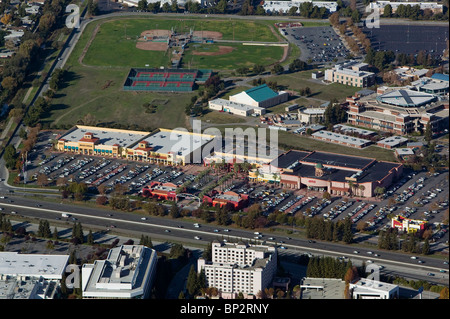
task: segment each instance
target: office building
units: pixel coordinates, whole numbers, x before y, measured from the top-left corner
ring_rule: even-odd
[[[355,61],[343,62],[345,63],[338,64],[332,69],[325,70],[325,81],[332,83],[339,83],[351,86],[358,87],[369,87],[375,84],[375,73],[367,71],[368,69],[368,63],[360,63]]]
[[[147,247],[140,245],[122,245],[110,250],[105,260],[97,260],[92,264],[84,264],[82,268],[82,292],[83,298],[114,299],[145,299],[149,297],[155,276],[156,270],[157,258],[156,251]]]
[[[226,299],[235,298],[239,293],[243,294],[245,298],[257,298],[259,293],[271,285],[273,279],[277,269],[277,252],[276,247],[265,245],[255,245],[245,244],[241,242],[237,243],[223,243],[215,240],[212,244],[212,261],[207,261],[202,258],[198,258],[197,269],[198,272],[204,270],[208,287],[214,287],[218,289],[221,297]]]

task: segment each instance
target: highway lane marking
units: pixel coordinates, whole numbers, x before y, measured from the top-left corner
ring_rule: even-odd
[[[143,225],[167,229],[191,232],[197,234],[202,234],[210,236],[213,235],[219,235],[219,233],[214,233],[198,230],[194,230],[183,228],[146,223],[139,221],[123,220],[115,218],[99,216],[94,216],[71,212],[51,209],[10,204],[4,203],[0,203],[0,205],[46,212],[61,214],[66,213],[75,216],[106,220],[132,224]],[[357,255],[351,255],[347,253],[339,253],[322,249],[282,243],[282,246],[289,247],[301,250],[306,250],[319,252],[324,254],[341,255],[358,259],[374,260],[374,263],[380,262],[397,264],[410,267],[426,269],[438,271],[442,269],[423,265],[410,264],[403,262],[378,258],[369,257]],[[246,237],[226,234],[227,235],[221,234],[222,236],[226,236],[229,238],[241,239]],[[267,244],[280,245],[275,242],[271,241],[265,241]],[[260,239],[254,239],[260,241],[264,241]],[[254,238],[245,238],[251,240]]]

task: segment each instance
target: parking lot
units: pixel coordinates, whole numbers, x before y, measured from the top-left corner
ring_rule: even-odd
[[[367,200],[363,198],[347,198],[333,197],[325,200],[322,193],[305,188],[294,191],[287,191],[279,188],[274,184],[262,184],[236,178],[220,186],[221,191],[234,191],[239,194],[249,194],[250,204],[259,203],[263,209],[263,214],[267,216],[272,212],[279,211],[291,216],[303,215],[308,218],[319,216],[335,222],[350,217],[355,226],[362,221],[366,223],[369,230],[385,228],[389,223],[388,214],[399,214],[407,218],[427,220],[431,223],[439,223],[443,221],[448,204],[448,172],[431,174],[427,172],[405,173],[403,178],[386,190],[382,200]],[[27,169],[28,184],[37,184],[38,174],[44,175],[49,182],[82,182],[103,191],[107,194],[113,191],[118,184],[122,185],[122,191],[127,195],[137,195],[141,189],[152,181],[181,185],[187,181],[194,181],[198,171],[203,169],[197,166],[172,167],[113,158],[104,158],[97,156],[88,156],[65,153],[56,153],[51,151],[51,141],[55,133],[44,132],[39,135],[38,142],[34,150],[29,154]],[[218,180],[221,176],[208,173],[205,177],[192,183],[191,187],[195,195],[199,194],[205,186]],[[441,227],[440,231],[436,227],[432,239],[444,243],[449,240],[446,227]]]
[[[293,43],[299,47],[301,51],[301,60],[306,61],[311,60],[313,64],[335,63],[335,58],[338,62],[342,62],[350,53],[345,47],[340,38],[335,32],[331,26],[327,26],[325,27],[299,27],[286,29],[287,34],[286,36],[289,42]]]

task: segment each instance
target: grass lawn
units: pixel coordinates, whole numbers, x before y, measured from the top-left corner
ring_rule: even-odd
[[[129,69],[118,69],[98,70],[77,65],[71,66],[66,77],[66,85],[59,90],[52,102],[52,109],[40,121],[45,125],[69,126],[75,124],[87,114],[91,114],[99,122],[109,126],[118,123],[125,125],[137,125],[143,129],[163,127],[167,128],[186,127],[186,118],[184,112],[185,106],[196,92],[173,94],[153,92],[137,93],[122,90],[123,82]],[[167,101],[166,103],[157,103],[156,113],[146,113],[143,104],[154,101]]]
[[[246,122],[245,118],[227,113],[212,110],[208,110],[206,113],[201,116],[196,118],[197,120],[199,119],[207,123],[221,124],[234,123],[244,123]]]
[[[183,67],[220,70],[234,70],[237,68],[246,66],[251,67],[256,64],[258,64],[266,66],[275,63],[281,59],[283,55],[283,47],[257,46],[250,46],[234,43],[215,43],[213,44],[190,44],[183,57]],[[197,55],[193,54],[194,51],[201,52],[216,52],[219,50],[219,46],[233,47],[233,51],[225,54],[205,56],[206,55]]]
[[[351,96],[356,92],[361,90],[361,88],[349,86],[337,83],[327,84],[329,85],[322,84],[315,81],[311,80],[311,74],[314,70],[310,70],[306,71],[302,71],[294,73],[271,76],[265,80],[268,81],[275,81],[280,86],[287,89],[298,91],[303,88],[308,87],[310,88],[312,92],[311,97],[326,101],[330,101],[332,98],[336,98],[340,101],[344,100],[347,96]]]
[[[102,21],[99,29],[83,60],[85,64],[92,66],[131,67],[144,67],[146,63],[153,67],[167,66],[169,61],[166,52],[141,50],[136,48],[137,39],[144,30],[159,29],[170,30],[172,27],[179,32],[188,32],[192,29],[196,31],[217,31],[222,33],[224,40],[249,40],[268,42],[276,42],[277,38],[270,30],[267,23],[251,21],[231,21],[234,26],[234,34],[229,20],[216,19],[212,20],[187,19],[179,20],[171,20],[140,18],[127,19],[123,18],[112,20]],[[251,65],[255,63],[268,64],[273,63],[282,56],[282,48],[251,47],[239,48],[243,46],[234,44],[239,49],[221,57],[203,57],[194,63],[199,65],[192,67],[221,69],[225,68],[234,69],[236,62],[246,65],[245,60]],[[207,45],[212,51],[217,44]],[[94,29],[90,24],[90,33]],[[190,61],[191,57],[185,60]],[[255,30],[255,32],[248,31]]]
[[[52,101],[52,109],[40,119],[44,127],[69,127],[78,123],[88,114],[94,117],[95,122],[108,126],[119,124],[126,126],[136,125],[143,129],[187,127],[187,120],[183,109],[197,92],[188,93],[128,92],[122,90],[123,83],[130,67],[143,67],[147,64],[158,67],[164,64],[168,59],[163,52],[138,50],[135,46],[137,38],[143,31],[153,29],[163,29],[170,30],[173,26],[176,30],[189,32],[190,28],[196,31],[206,30],[222,32],[224,40],[248,40],[274,42],[278,40],[269,27],[273,21],[230,20],[226,19],[169,19],[161,17],[122,17],[94,21],[87,25],[65,66],[67,73],[65,84],[56,94]],[[282,49],[278,47],[246,47],[235,50],[233,59],[227,64],[216,57],[208,62],[215,67],[228,67],[234,70],[237,63],[242,63],[245,55],[252,65],[257,57],[268,64],[275,60],[274,55],[281,57]],[[143,104],[154,100],[168,101],[158,106],[155,113],[146,113]],[[206,114],[206,119],[221,123],[227,122],[227,114]],[[85,55],[82,64],[78,61],[92,37],[93,39]],[[95,37],[91,36],[98,25],[100,26]],[[243,119],[233,119],[234,124]],[[253,52],[245,51],[253,48]],[[202,67],[208,66],[203,62]]]

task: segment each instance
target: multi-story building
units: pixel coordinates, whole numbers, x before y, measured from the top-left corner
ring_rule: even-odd
[[[261,290],[262,291],[271,284],[277,269],[277,252],[276,247],[265,245],[253,245],[241,243],[223,243],[215,240],[212,244],[212,261],[207,261],[202,258],[198,258],[197,268],[198,272],[204,271],[206,277],[207,285],[218,289],[222,298],[235,298],[240,292],[247,298],[256,298]]]
[[[424,132],[427,125],[429,122],[433,132],[437,132],[442,131],[448,127],[449,105],[447,100],[439,98],[432,94],[405,89],[390,89],[386,87],[377,88],[377,94],[373,94],[365,97],[358,97],[354,96],[346,99],[349,104],[348,111],[348,123],[357,126],[393,133],[397,135],[406,135],[415,132]]]
[[[313,6],[321,7],[325,7],[331,13],[336,12],[338,7],[337,2],[320,1],[302,0],[292,0],[290,1],[264,1],[263,7],[267,13],[281,12],[286,13],[293,7],[297,7],[298,8],[297,12],[299,12],[300,5],[305,2],[311,2]]]
[[[104,260],[97,260],[92,264],[84,264],[82,268],[82,292],[83,298],[116,299],[144,299],[149,297],[155,276],[157,259],[156,251],[147,247],[140,245],[123,245],[109,251],[107,258]]]
[[[350,61],[335,65],[335,67],[331,69],[325,70],[325,81],[333,83],[339,83],[351,86],[358,87],[367,87],[372,86],[375,82],[375,73],[367,71],[368,69],[368,64],[355,61]]]
[[[395,13],[400,5],[406,6],[409,5],[412,7],[418,5],[419,5],[420,9],[423,10],[428,9],[432,11],[434,13],[442,13],[443,11],[443,5],[436,2],[403,2],[383,1],[374,1],[376,2],[371,2],[368,6],[372,11],[377,9],[380,14],[383,14],[385,6],[390,5],[392,9],[392,13]]]

